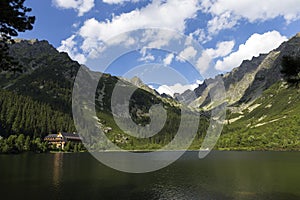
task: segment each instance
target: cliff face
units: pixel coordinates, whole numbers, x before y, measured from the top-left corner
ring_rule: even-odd
[[[199,87],[194,90],[198,98],[193,100],[194,106],[197,107],[209,107],[208,105],[211,103],[209,99],[209,92],[220,77],[223,81],[226,92],[226,101],[230,106],[238,105],[254,101],[261,95],[263,91],[267,89],[272,85],[282,79],[281,68],[282,68],[281,63],[283,56],[291,56],[293,57],[300,56],[300,33],[299,33],[288,41],[283,43],[276,49],[267,54],[262,54],[257,57],[254,57],[250,60],[243,61],[239,67],[235,68],[230,72],[222,76],[220,74],[213,79],[208,79],[203,82]],[[187,92],[183,93],[179,98],[187,97],[189,92],[188,90]]]
[[[279,48],[269,53],[268,57],[270,58],[264,61],[263,66],[257,73],[254,80],[245,92],[244,96],[240,99],[240,102],[245,102],[256,99],[262,92],[281,79],[282,77],[281,71],[282,67],[281,65],[282,57],[285,56],[297,57],[300,56],[300,34],[298,34],[292,38],[288,41],[283,43]]]

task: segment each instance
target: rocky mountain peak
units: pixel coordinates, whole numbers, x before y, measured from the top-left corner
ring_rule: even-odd
[[[134,76],[134,77],[130,79],[130,82],[138,87],[140,87],[144,85],[144,84],[140,78],[136,76]]]
[[[289,40],[283,43],[276,49],[272,51],[267,54],[261,54],[257,57],[254,57],[250,60],[246,60],[242,62],[240,66],[227,73],[222,77],[224,84],[226,92],[226,99],[228,104],[232,105],[244,103],[251,102],[258,98],[264,90],[268,89],[272,85],[282,79],[281,70],[281,61],[283,56],[300,56],[300,33],[299,33],[293,37]],[[204,107],[208,105],[210,101],[209,98],[209,93],[210,89],[214,87],[213,85],[216,81],[219,76],[214,77],[216,78],[205,80],[203,84],[199,85],[200,86],[194,90],[198,98],[194,102],[195,107]],[[188,96],[185,92],[183,96]]]

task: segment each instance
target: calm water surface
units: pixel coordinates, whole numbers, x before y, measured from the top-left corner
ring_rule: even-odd
[[[144,174],[131,174],[119,172],[104,166],[87,153],[69,154],[32,154],[10,155],[0,155],[0,193],[1,199],[100,199],[142,200],[155,199],[159,200],[170,199],[182,200],[207,199],[300,199],[300,152],[213,152],[204,159],[199,160],[196,152],[187,152],[182,158],[171,165],[158,171]]]

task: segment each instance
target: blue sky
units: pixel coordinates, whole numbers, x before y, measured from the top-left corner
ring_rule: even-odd
[[[239,1],[233,0],[163,0],[143,1],[131,0],[28,0],[24,3],[33,9],[32,14],[36,16],[36,22],[32,31],[21,33],[19,37],[29,39],[36,38],[40,40],[48,40],[57,50],[67,52],[72,58],[94,70],[104,71],[119,76],[129,76],[137,68],[142,65],[147,66],[153,65],[163,67],[154,69],[165,72],[165,82],[160,82],[161,87],[155,86],[160,92],[167,92],[171,94],[194,88],[205,78],[212,77],[220,73],[225,73],[238,66],[245,59],[250,59],[260,53],[266,53],[275,48],[280,44],[300,31],[300,7],[299,0],[287,0],[283,2],[276,0],[243,0]],[[122,45],[134,50],[109,62],[109,67],[105,68],[97,57],[106,54],[109,48],[114,45],[113,51],[120,49]],[[188,42],[175,52],[163,50],[172,48],[170,42],[174,45],[174,39],[178,36],[164,32],[148,34],[150,28],[166,29],[184,35],[185,41],[192,40],[194,45]],[[179,81],[164,71],[164,67],[175,70],[185,78],[185,82]],[[138,38],[130,37],[131,31],[142,29]],[[143,81],[150,83],[149,77],[142,76]],[[147,37],[147,43],[140,42]],[[140,75],[136,70],[136,75]]]

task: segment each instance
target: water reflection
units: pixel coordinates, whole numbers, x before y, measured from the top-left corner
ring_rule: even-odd
[[[64,154],[62,153],[55,153],[53,157],[53,185],[55,190],[58,191],[61,187],[62,182],[63,166],[63,158]]]
[[[0,155],[0,183],[1,199],[40,199],[41,195],[45,199],[68,199],[139,200],[161,200],[174,199],[178,200],[219,199],[225,200],[230,199],[263,200],[300,199],[299,180],[300,152],[214,152],[200,161],[197,153],[188,152],[181,159],[166,168],[154,172],[142,174],[131,174],[119,172],[101,164],[89,154],[84,153],[74,154],[39,154],[17,155]]]

